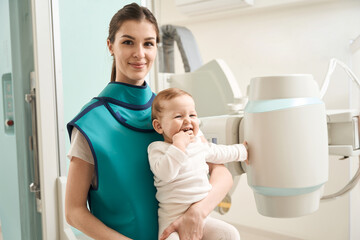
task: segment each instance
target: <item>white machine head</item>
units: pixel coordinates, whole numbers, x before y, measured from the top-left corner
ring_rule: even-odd
[[[276,76],[256,78],[252,79],[250,85],[249,101],[245,109],[243,122],[244,138],[249,144],[250,165],[246,168],[248,183],[253,190],[258,211],[263,215],[273,217],[295,217],[312,213],[318,209],[324,185],[328,179],[328,141],[325,105],[319,97],[319,89],[311,75],[286,75],[284,76]]]

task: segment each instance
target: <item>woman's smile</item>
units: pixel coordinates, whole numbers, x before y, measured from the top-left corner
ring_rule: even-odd
[[[146,67],[146,62],[130,62],[129,65],[134,68],[137,69],[142,69]]]

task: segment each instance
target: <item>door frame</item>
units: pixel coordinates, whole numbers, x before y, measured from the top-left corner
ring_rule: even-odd
[[[59,122],[58,117],[59,117],[57,97],[60,93],[57,90],[55,69],[54,48],[53,21],[51,0],[46,1],[42,0],[31,0],[33,21],[34,62],[35,60],[36,95],[38,136],[39,158],[39,170],[41,186],[40,187],[41,194],[42,228],[42,233],[43,239],[58,239],[59,233],[57,193],[56,181],[60,174],[59,161],[59,137],[58,130]]]

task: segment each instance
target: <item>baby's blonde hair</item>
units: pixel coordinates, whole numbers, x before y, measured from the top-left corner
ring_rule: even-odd
[[[163,109],[162,105],[160,104],[165,100],[170,100],[180,96],[186,95],[191,97],[192,98],[191,94],[190,94],[187,92],[178,88],[170,88],[160,91],[154,99],[152,105],[152,110],[151,117],[152,121],[158,118]]]

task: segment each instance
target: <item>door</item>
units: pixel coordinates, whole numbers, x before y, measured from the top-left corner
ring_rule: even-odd
[[[42,238],[41,223],[41,215],[37,210],[37,205],[40,202],[36,200],[36,195],[40,196],[39,192],[31,192],[29,186],[34,180],[34,172],[35,168],[33,158],[33,151],[29,149],[32,134],[31,115],[30,106],[25,100],[25,94],[30,93],[30,74],[34,69],[34,60],[32,40],[32,18],[30,1],[24,0],[0,0],[0,120],[0,221],[3,239],[37,240]]]

